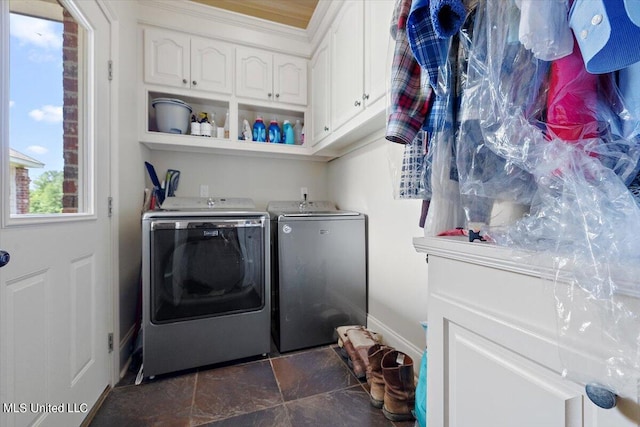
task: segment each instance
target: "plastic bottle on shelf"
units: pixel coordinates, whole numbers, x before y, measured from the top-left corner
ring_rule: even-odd
[[[227,109],[224,126],[224,137],[225,139],[229,139],[229,129],[230,131],[229,124],[230,126],[229,119],[229,110]]]
[[[301,136],[300,143],[302,146],[305,142],[305,128],[303,124],[301,131]]]
[[[268,142],[275,143],[282,143],[282,133],[276,118],[273,118],[270,123],[268,133]]]
[[[295,138],[294,143],[299,145],[302,144],[302,129],[303,127],[298,118],[294,127],[294,132]]]
[[[261,116],[258,116],[253,126],[253,141],[260,142],[266,142],[266,128],[264,124],[263,120]]]
[[[247,119],[243,119],[243,125],[240,134],[239,139],[241,139],[247,141],[251,141],[252,139],[252,129]]]
[[[191,119],[191,128],[190,126],[191,131],[191,135],[196,136],[200,136],[201,134],[201,130],[200,123],[196,120],[196,116],[192,114]]]
[[[212,126],[209,120],[208,115],[206,112],[201,112],[200,115],[200,135],[208,137],[211,137],[212,127]]]
[[[295,135],[294,130],[289,120],[285,120],[283,124],[283,142],[286,144],[295,144]]]

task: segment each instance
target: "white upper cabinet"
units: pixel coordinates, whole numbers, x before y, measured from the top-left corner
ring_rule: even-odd
[[[144,31],[144,78],[146,82],[178,87],[189,87],[190,81],[190,37],[187,35],[163,30],[146,28]]]
[[[191,42],[191,86],[196,89],[227,94],[231,94],[233,89],[233,48],[230,44],[201,38],[192,37]]]
[[[326,35],[320,44],[313,56],[311,62],[311,88],[312,140],[314,145],[328,135],[331,129],[331,97],[330,42],[330,36]]]
[[[269,52],[257,49],[242,47],[236,47],[236,68],[237,74],[236,95],[260,100],[303,105],[307,105],[307,61],[302,58]]]
[[[373,0],[365,3],[365,19],[364,23],[365,39],[364,74],[364,106],[371,105],[386,94],[387,86],[387,79],[390,73],[394,45],[391,43],[390,28],[394,5],[394,0]]]
[[[331,123],[335,130],[358,114],[362,109],[363,94],[364,42],[364,24],[363,20],[364,2],[357,0],[347,0],[334,20],[331,30],[331,73],[332,77],[331,106]]]
[[[181,88],[188,88],[231,95],[233,88],[233,47],[229,44],[215,40],[196,37],[181,33],[168,30],[152,28],[144,28],[144,74],[145,82]]]
[[[386,91],[386,81],[391,57],[388,53],[390,35],[389,28],[394,4],[393,0],[346,0],[331,26],[331,39],[332,95],[331,112],[333,129],[337,129],[383,97]]]

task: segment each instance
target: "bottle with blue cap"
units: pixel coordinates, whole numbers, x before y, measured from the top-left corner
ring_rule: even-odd
[[[278,124],[277,119],[273,118],[275,119],[272,119],[269,126],[268,135],[268,142],[275,143],[282,143],[282,137],[281,130]]]
[[[253,141],[260,142],[266,142],[266,128],[264,124],[263,120],[261,116],[258,116],[253,126]]]
[[[283,142],[286,144],[295,144],[295,137],[294,130],[289,120],[285,120],[283,124]]]

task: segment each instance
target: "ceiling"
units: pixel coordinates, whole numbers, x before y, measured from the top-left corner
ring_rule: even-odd
[[[212,6],[247,15],[303,29],[306,29],[317,4],[319,0],[191,0],[197,3]]]

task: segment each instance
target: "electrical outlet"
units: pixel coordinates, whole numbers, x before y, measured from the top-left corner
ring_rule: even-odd
[[[201,184],[200,187],[200,197],[209,197],[209,186],[205,184]]]
[[[301,199],[303,200],[308,199],[308,191],[307,187],[302,187],[300,188],[301,194]]]

